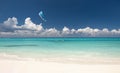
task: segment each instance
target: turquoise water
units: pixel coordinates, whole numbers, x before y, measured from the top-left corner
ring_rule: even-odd
[[[89,61],[94,62],[92,61],[97,61],[104,62],[102,61],[109,62],[119,62],[120,60],[120,38],[0,38],[0,51],[1,55],[3,53],[10,55],[16,55],[20,57],[24,57],[37,59],[42,60],[55,61],[59,61],[80,62]]]

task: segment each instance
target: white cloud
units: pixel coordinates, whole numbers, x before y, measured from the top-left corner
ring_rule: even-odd
[[[12,18],[8,18],[8,20],[4,21],[0,26],[0,31],[13,31],[18,28],[17,25],[18,23],[17,18],[13,17]]]
[[[60,31],[58,31],[58,30],[54,28],[49,28],[51,29],[47,29],[40,33],[40,36],[47,37],[60,37]]]
[[[106,28],[105,28],[101,30],[96,28],[94,29],[89,27],[76,29],[72,28],[74,29],[69,29],[68,27],[64,26],[64,28],[60,31],[55,28],[44,29],[42,25],[43,24],[37,24],[33,23],[30,17],[29,17],[25,19],[25,23],[23,25],[19,26],[17,25],[18,23],[17,18],[13,17],[11,18],[7,18],[9,19],[5,21],[1,24],[0,25],[0,37],[120,37],[120,29],[116,29],[110,30]]]
[[[64,27],[62,31],[62,34],[65,35],[70,34],[70,29],[65,26]]]
[[[25,24],[21,26],[23,29],[34,30],[39,31],[43,30],[42,24],[36,25],[36,24],[32,22],[30,17],[29,17],[25,19]]]
[[[2,25],[8,28],[16,28],[18,23],[17,18],[13,17],[12,18],[8,18],[8,20],[4,21],[4,24],[3,22],[4,25]]]
[[[110,31],[106,28],[105,28],[101,31],[108,33]]]
[[[71,34],[75,34],[76,32],[76,30],[75,29],[71,29]]]

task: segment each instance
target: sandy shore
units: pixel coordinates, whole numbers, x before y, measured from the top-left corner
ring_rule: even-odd
[[[11,60],[7,59],[0,59],[0,73],[120,73],[120,65],[116,65],[112,64],[113,65],[96,64],[91,65],[85,64],[69,64],[61,63],[49,62],[45,62],[30,60],[20,60],[22,61],[18,60],[14,60],[10,59]]]

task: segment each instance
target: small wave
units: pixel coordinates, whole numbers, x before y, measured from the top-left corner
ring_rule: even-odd
[[[0,59],[4,59],[15,60],[20,60],[18,61],[27,60],[34,61],[34,59],[32,58],[28,58],[24,57],[26,58],[22,57],[21,57],[17,55],[13,54],[1,53],[0,54]]]

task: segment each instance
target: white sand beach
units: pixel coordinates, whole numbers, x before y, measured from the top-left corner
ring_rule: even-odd
[[[66,63],[68,64],[63,63],[49,62],[38,61],[32,60],[19,60],[5,59],[1,58],[0,61],[0,73],[120,73],[120,65],[116,65],[112,64],[111,65],[99,64],[72,64]]]

